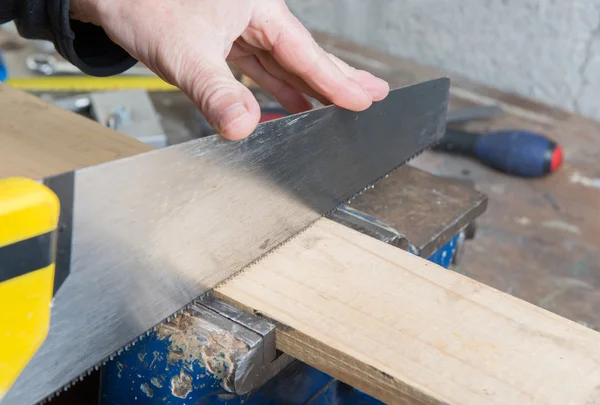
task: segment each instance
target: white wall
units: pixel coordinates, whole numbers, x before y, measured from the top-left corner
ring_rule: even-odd
[[[600,0],[286,0],[292,11],[309,27],[341,36],[356,42],[374,46],[388,52],[463,75],[487,85],[511,91],[590,116],[600,119]]]

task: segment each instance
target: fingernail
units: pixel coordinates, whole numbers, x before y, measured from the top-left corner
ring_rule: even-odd
[[[360,86],[361,88],[364,92],[364,93],[368,95],[371,100],[373,100],[373,95],[366,86],[362,85]]]
[[[374,76],[374,80],[370,83],[369,84],[370,89],[375,89],[379,91],[387,91],[389,88],[389,83],[379,78],[375,77]]]
[[[370,100],[373,101],[373,96],[369,90],[364,84],[359,82],[359,81],[352,79],[351,80],[355,83],[356,87],[360,88],[363,92],[363,93],[367,95]]]
[[[378,101],[385,97],[389,92],[389,84],[381,79],[377,79],[363,84],[365,90],[370,94],[374,101]]]
[[[227,127],[239,121],[250,114],[248,110],[243,102],[239,102],[229,106],[222,111],[220,115],[218,124],[221,131],[226,131]]]

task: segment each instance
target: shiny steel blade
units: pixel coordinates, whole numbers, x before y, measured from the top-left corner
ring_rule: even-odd
[[[73,231],[70,274],[56,295],[49,334],[45,342],[9,392],[2,405],[20,405],[34,403],[47,397],[87,371],[187,304],[308,226],[381,178],[443,136],[448,99],[449,81],[443,78],[391,91],[385,100],[360,113],[328,107],[262,124],[247,140],[233,143],[214,136],[79,170],[64,176],[74,182]]]

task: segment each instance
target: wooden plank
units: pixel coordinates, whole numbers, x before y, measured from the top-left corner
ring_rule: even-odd
[[[218,290],[223,297],[255,312],[261,313],[279,323],[277,342],[280,349],[390,403],[435,404],[600,404],[599,335],[595,332],[459,275],[323,219],[317,224]],[[0,113],[5,115],[0,127],[0,176],[23,175],[37,178],[145,151],[150,147],[45,103],[34,97],[0,86]]]
[[[132,155],[153,149],[151,147],[132,138],[124,136],[89,119],[63,110],[37,97],[15,89],[6,85],[0,85],[0,150],[0,177],[17,176],[24,176],[36,179]]]
[[[388,245],[384,244],[329,220],[322,219],[306,231],[215,291],[218,295],[278,323],[277,344],[279,349],[389,403],[428,404],[460,404],[579,405],[600,404],[600,336],[597,332]]]

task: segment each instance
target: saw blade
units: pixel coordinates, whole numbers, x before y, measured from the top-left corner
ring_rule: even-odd
[[[69,276],[56,294],[49,333],[44,343],[4,399],[1,405],[32,404],[44,399],[79,378],[201,295],[263,256],[374,183],[441,138],[444,132],[450,80],[442,78],[390,91],[389,97],[362,112],[354,112],[331,106],[261,124],[249,138],[235,142],[213,136],[60,175],[74,185],[72,217],[72,239]],[[58,176],[47,184],[61,184]]]

